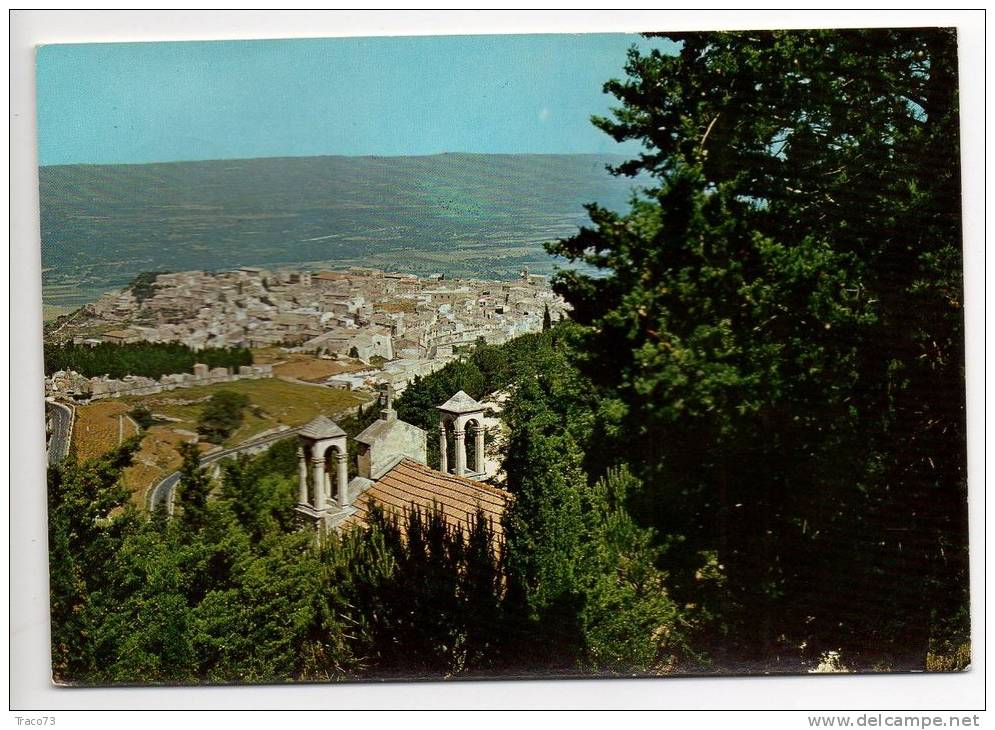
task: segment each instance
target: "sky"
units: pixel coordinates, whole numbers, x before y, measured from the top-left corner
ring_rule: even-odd
[[[39,164],[120,163],[317,155],[422,155],[449,152],[500,153],[633,153],[636,143],[618,144],[590,123],[591,114],[607,115],[614,99],[601,91],[606,79],[623,76],[626,51],[632,45],[673,49],[669,42],[625,34],[458,36],[50,45],[37,49]]]

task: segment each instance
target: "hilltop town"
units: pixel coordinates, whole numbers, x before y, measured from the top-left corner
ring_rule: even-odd
[[[46,341],[84,344],[153,342],[179,342],[195,350],[226,347],[277,348],[286,353],[308,353],[327,360],[347,359],[360,365],[330,377],[325,384],[350,389],[371,389],[386,381],[400,392],[414,376],[428,374],[448,362],[460,348],[482,341],[496,345],[523,333],[539,331],[546,316],[553,322],[565,316],[565,303],[551,291],[547,277],[523,271],[518,279],[509,281],[446,279],[442,274],[427,278],[363,268],[340,271],[272,271],[249,266],[226,272],[191,271],[142,275],[122,292],[104,294],[98,301],[54,322],[46,333]],[[135,387],[151,393],[155,388],[224,380],[222,372],[165,377],[159,384],[147,379],[90,378],[89,387],[72,373],[57,373],[46,382],[48,392],[89,392],[98,397],[131,392]],[[270,377],[269,369],[259,366],[231,376]]]

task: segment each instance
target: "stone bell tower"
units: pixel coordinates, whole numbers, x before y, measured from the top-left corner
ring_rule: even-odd
[[[300,444],[298,449],[299,469],[299,482],[297,512],[319,524],[330,514],[348,507],[347,435],[335,422],[324,416],[318,416],[299,431]],[[334,476],[334,501],[333,496],[333,472]]]
[[[449,462],[447,440],[447,431],[450,426],[453,430],[455,449],[455,466],[453,474],[479,479],[485,478],[484,457],[484,437],[485,431],[483,416],[485,408],[461,389],[445,403],[437,407],[440,412],[440,471],[449,473]],[[467,464],[465,440],[468,424],[475,441],[475,462],[471,470]]]

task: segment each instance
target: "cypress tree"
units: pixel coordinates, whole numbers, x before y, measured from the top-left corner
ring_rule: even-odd
[[[194,443],[184,442],[179,445],[179,451],[182,458],[178,488],[178,501],[180,509],[180,520],[185,529],[195,532],[204,527],[207,521],[208,499],[211,489],[211,482],[206,469],[200,466],[200,451]]]

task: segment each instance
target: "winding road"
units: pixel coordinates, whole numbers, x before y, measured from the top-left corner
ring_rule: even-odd
[[[208,453],[201,458],[200,463],[201,467],[235,456],[240,453],[266,446],[297,434],[301,427],[299,426],[258,438],[249,440],[230,448]],[[148,505],[150,511],[155,511],[165,504],[169,514],[173,514],[174,496],[175,490],[180,478],[180,471],[174,471],[153,485],[149,490]]]
[[[46,401],[46,412],[52,423],[52,430],[48,445],[48,464],[52,465],[62,461],[68,455],[71,438],[74,412],[70,406],[52,401]]]

